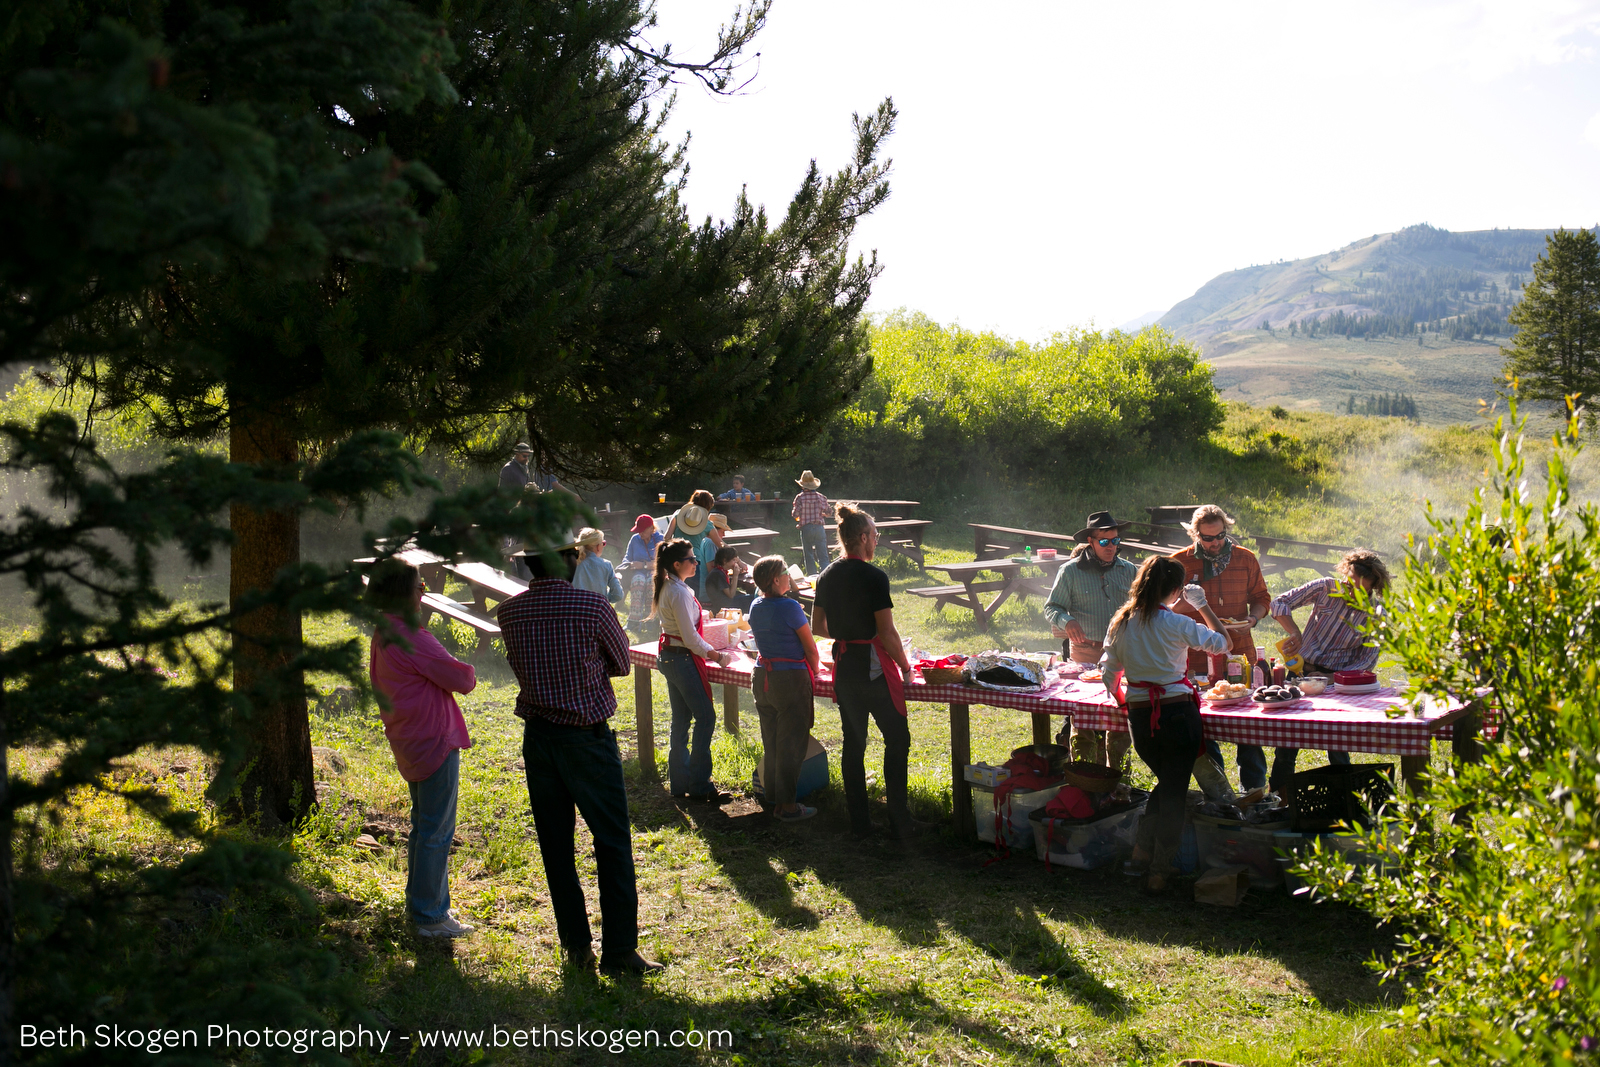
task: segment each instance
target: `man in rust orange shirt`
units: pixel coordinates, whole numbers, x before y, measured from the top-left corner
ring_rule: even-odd
[[[1268,614],[1271,598],[1258,560],[1252,552],[1234,543],[1228,531],[1235,521],[1216,505],[1206,504],[1195,509],[1189,523],[1183,524],[1193,544],[1172,556],[1184,566],[1187,582],[1198,584],[1205,590],[1207,601],[1228,628],[1231,639],[1230,653],[1245,655],[1252,663],[1256,657],[1255,626]],[[1266,756],[1260,746],[1238,745],[1237,756],[1241,786],[1247,791],[1266,786],[1267,776]],[[1206,671],[1205,655],[1191,652],[1190,672]],[[1204,623],[1188,602],[1180,600],[1175,609]],[[1219,744],[1209,740],[1206,747],[1220,768],[1222,760]],[[1229,620],[1241,620],[1238,626],[1228,625]]]

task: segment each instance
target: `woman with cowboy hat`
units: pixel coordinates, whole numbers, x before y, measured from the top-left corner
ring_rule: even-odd
[[[714,556],[717,545],[713,537],[713,527],[709,506],[691,502],[676,513],[667,531],[667,540],[681,539],[689,542],[697,569],[690,582],[698,596],[703,596],[705,563]]]
[[[612,605],[620,604],[624,598],[622,586],[611,563],[605,559],[602,553],[606,543],[604,534],[600,529],[584,527],[577,538],[580,555],[571,583],[575,588],[584,589],[600,594]]]
[[[1063,653],[1077,663],[1090,664],[1099,662],[1107,629],[1113,613],[1126,602],[1138,567],[1120,555],[1120,541],[1130,522],[1118,522],[1108,510],[1091,514],[1084,527],[1074,536],[1079,546],[1059,569],[1043,610],[1055,636],[1063,639]],[[1074,758],[1117,768],[1122,766],[1130,741],[1126,733],[1083,729],[1071,725],[1071,742]]]
[[[818,574],[830,564],[825,526],[830,514],[829,501],[819,491],[821,483],[808,468],[796,482],[803,491],[795,496],[792,508],[792,516],[799,526],[802,542],[803,568],[806,574]]]

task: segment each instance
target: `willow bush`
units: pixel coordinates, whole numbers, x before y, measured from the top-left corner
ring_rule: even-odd
[[[1394,954],[1378,966],[1411,989],[1400,1018],[1422,1045],[1439,1047],[1443,1062],[1498,1064],[1587,1062],[1595,1057],[1600,1030],[1600,974],[1595,966],[1600,898],[1600,633],[1600,511],[1569,496],[1569,472],[1580,451],[1575,413],[1553,441],[1542,498],[1529,484],[1522,423],[1514,405],[1499,423],[1491,478],[1457,520],[1428,517],[1434,533],[1408,553],[1400,579],[1372,633],[1411,679],[1416,698],[1442,699],[1491,687],[1487,700],[1499,711],[1500,728],[1480,763],[1456,767],[1411,806],[1398,842],[1367,834],[1366,847],[1393,865],[1383,878],[1326,854],[1312,858],[1308,877],[1322,894],[1363,907],[1402,930]]]
[[[1076,330],[1033,344],[935,323],[924,315],[897,313],[871,327],[872,374],[851,405],[800,457],[860,490],[879,484],[901,493],[980,479],[1022,485],[1052,480],[1098,463],[1108,452],[1123,454],[1201,440],[1223,423],[1224,408],[1198,352],[1186,342],[1156,327],[1135,334]]]

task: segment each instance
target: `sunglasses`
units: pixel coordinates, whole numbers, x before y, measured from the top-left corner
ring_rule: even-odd
[[[1103,547],[1120,544],[1121,539],[1119,535],[1118,537],[1096,539],[1096,544]]]
[[[1197,533],[1196,536],[1200,541],[1208,543],[1223,541],[1227,536],[1226,532],[1215,535],[1206,535]]]

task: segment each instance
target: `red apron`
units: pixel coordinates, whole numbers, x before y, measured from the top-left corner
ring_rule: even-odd
[[[691,650],[691,658],[701,679],[708,699],[713,699],[707,662]],[[670,635],[663,630],[658,641],[658,658],[668,648],[671,641],[675,641],[687,648],[687,644],[680,638]],[[695,610],[695,627],[697,634],[703,636],[703,630],[700,603],[694,598]]]
[[[869,640],[835,640],[834,646],[835,678],[838,679],[838,665],[839,649],[841,645],[864,645],[871,646],[877,650],[883,677],[887,685],[892,702],[896,709],[904,718],[907,714],[907,710],[904,692],[904,681],[898,664],[891,659],[879,638],[875,637]]]
[[[771,663],[800,663],[804,665],[810,677],[813,695],[815,694],[817,686],[817,677],[808,660],[778,657],[758,657],[756,666],[765,668],[768,672],[763,678],[763,692],[770,692],[770,681]],[[814,727],[815,721],[815,707],[813,702],[808,728]]]

